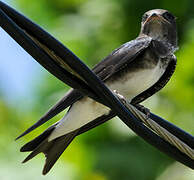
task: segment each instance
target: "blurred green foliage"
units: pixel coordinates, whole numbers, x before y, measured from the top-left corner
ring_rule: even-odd
[[[193,71],[194,65],[194,21],[193,0],[187,0],[183,1],[179,0],[159,0],[157,1],[151,0],[144,1],[132,0],[32,0],[15,0],[13,5],[31,19],[43,27],[62,42],[91,67],[99,61],[114,49],[123,43],[136,37],[139,33],[141,17],[145,11],[155,8],[162,8],[167,9],[177,16],[177,23],[179,35],[179,50],[176,54],[178,59],[178,64],[175,74],[168,85],[159,93],[148,100],[145,103],[151,110],[177,125],[190,133],[194,134],[194,127],[193,123],[194,111],[194,105],[193,101],[194,97],[194,75]],[[190,180],[193,176],[193,172],[168,157],[152,147],[136,136],[117,119],[114,119],[107,123],[76,138],[50,173],[46,178],[48,179],[89,180],[116,180],[120,179],[125,180],[160,180],[173,179]],[[53,120],[16,143],[12,140],[24,130],[35,122],[43,113],[63,95],[68,88],[63,84],[47,73],[44,73],[45,76],[42,82],[34,89],[36,96],[36,103],[28,110],[23,110],[11,107],[3,100],[0,101],[0,159],[1,163],[0,168],[0,177],[2,180],[15,179],[38,179],[45,178],[40,175],[44,159],[43,157],[37,158],[28,163],[23,166],[18,163],[26,155],[18,152],[19,147],[54,122],[62,117],[64,113],[57,116]],[[182,171],[185,175],[178,176]]]

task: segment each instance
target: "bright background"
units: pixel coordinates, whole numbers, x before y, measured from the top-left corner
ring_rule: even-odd
[[[27,154],[19,152],[19,148],[42,131],[52,123],[63,117],[64,112],[45,125],[19,141],[15,142],[13,139],[39,119],[57,100],[61,98],[68,88],[68,87],[51,75],[37,63],[0,28],[0,180],[24,179],[33,180],[37,179],[58,180],[119,180],[190,180],[194,178],[194,172],[188,168],[174,161],[145,142],[130,131],[119,119],[115,119],[76,138],[59,160],[49,174],[45,177],[41,175],[42,168],[44,163],[44,156],[38,156],[24,165],[20,163]],[[129,0],[33,0],[6,0],[7,3],[21,12],[44,28],[62,42],[91,67],[107,55],[114,49],[124,43],[136,37],[139,33],[141,17],[145,11],[155,8],[162,8],[170,10],[177,18],[179,42],[179,50],[176,54],[178,58],[178,63],[176,71],[170,82],[162,91],[145,102],[145,105],[151,109],[151,111],[163,117],[192,134],[194,134],[194,91],[194,19],[193,0],[187,0],[183,1],[175,0],[149,0],[145,1]]]

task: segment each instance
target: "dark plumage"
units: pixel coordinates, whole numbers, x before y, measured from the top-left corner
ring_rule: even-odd
[[[151,96],[165,86],[174,72],[176,65],[176,56],[173,54],[177,47],[176,25],[174,16],[166,10],[156,9],[158,10],[152,10],[145,13],[142,19],[141,31],[139,35],[136,39],[126,43],[114,51],[102,61],[93,68],[93,70],[106,84],[109,88],[118,90],[123,95],[130,99],[132,104],[136,105]],[[42,117],[39,121],[20,136],[21,137],[39,126],[69,106],[71,106],[66,116],[60,121],[49,128],[39,136],[22,147],[20,151],[33,151],[24,161],[25,162],[42,152],[46,155],[46,162],[43,170],[43,174],[46,174],[51,168],[66,148],[77,135],[86,131],[108,120],[116,115],[116,114],[105,107],[93,101],[86,97],[84,97],[76,90],[70,90],[65,96],[62,100],[61,100]],[[83,112],[80,116],[85,113],[85,114],[81,120],[76,112],[85,107],[90,107],[86,102],[90,103],[91,100],[95,109],[93,119],[85,119],[90,112]],[[45,52],[49,53],[49,49],[45,49]],[[135,82],[137,78],[137,88]],[[143,80],[140,82],[141,77]],[[152,75],[153,72],[154,78]]]

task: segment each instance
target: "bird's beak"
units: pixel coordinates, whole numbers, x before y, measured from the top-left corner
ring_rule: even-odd
[[[153,14],[147,18],[147,19],[144,23],[144,25],[149,23],[152,22],[159,22],[157,23],[167,22],[162,16],[155,13]]]

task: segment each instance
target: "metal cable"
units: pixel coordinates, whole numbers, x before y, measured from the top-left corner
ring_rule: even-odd
[[[123,96],[116,93],[117,96],[130,111],[139,119],[149,128],[158,135],[162,138],[168,142],[172,145],[179,149],[180,151],[188,156],[192,159],[194,159],[194,150],[181,140],[171,133],[154,121],[148,117],[143,113],[140,111],[135,107],[125,100]]]

